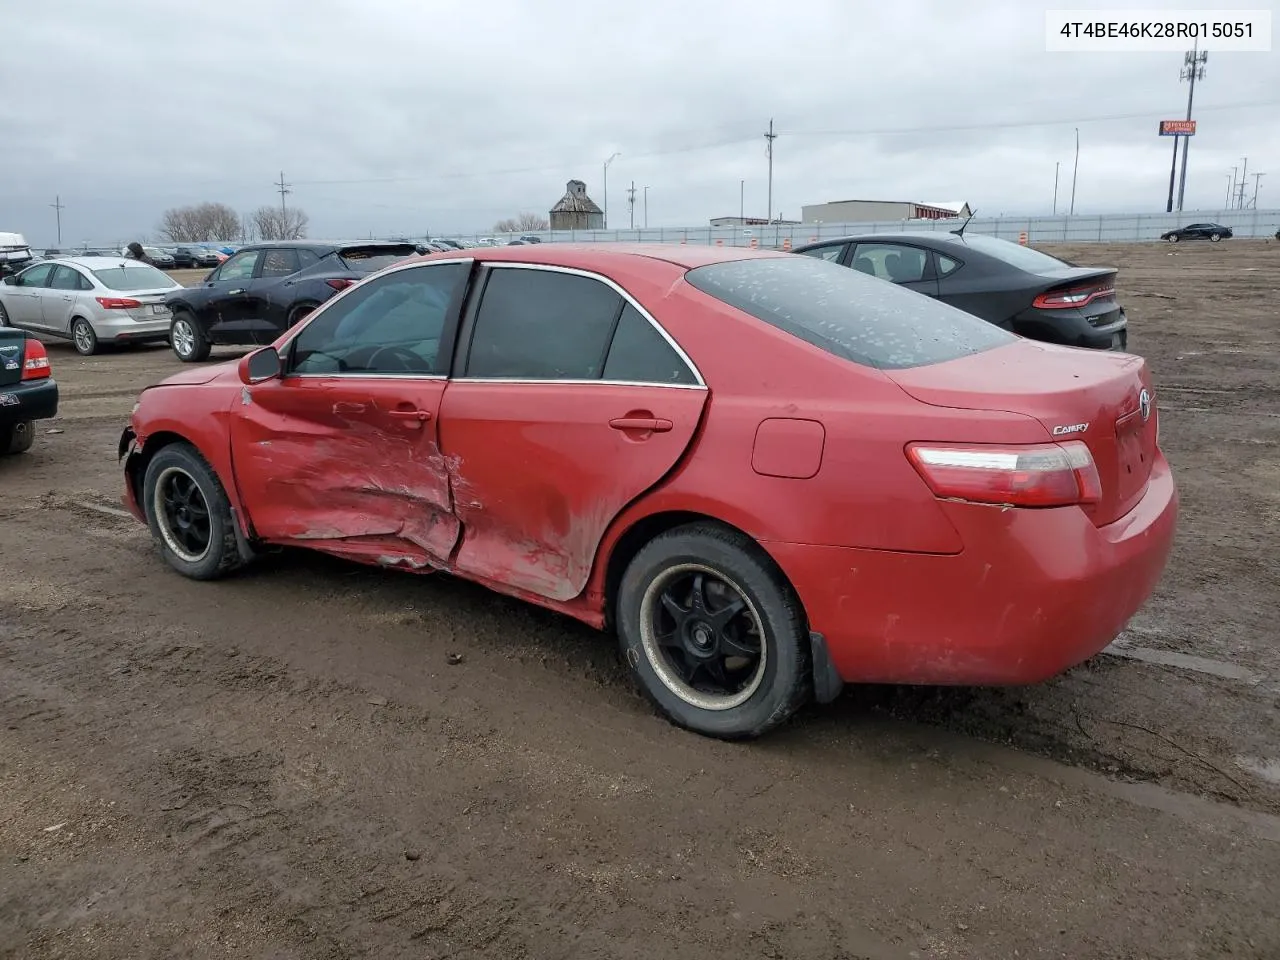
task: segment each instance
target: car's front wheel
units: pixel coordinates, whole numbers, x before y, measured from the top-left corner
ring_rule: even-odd
[[[148,464],[143,478],[142,505],[153,536],[167,562],[182,575],[198,580],[216,579],[233,571],[243,563],[237,544],[230,502],[214,471],[193,446],[176,442],[159,450]]]
[[[1167,238],[1168,242],[1173,243],[1177,243],[1180,239],[1180,235],[1176,234],[1170,234]]]
[[[193,315],[187,311],[182,310],[175,313],[170,328],[170,344],[176,356],[184,362],[199,362],[208,358],[211,346],[201,331]]]
[[[672,722],[696,732],[724,739],[744,739],[762,735],[790,717],[811,694],[810,651],[803,613],[793,591],[760,548],[742,535],[712,524],[693,524],[661,534],[640,550],[625,571],[618,590],[616,618],[622,655],[643,691]]]
[[[35,432],[33,421],[26,421],[0,427],[0,455],[7,455],[23,453],[29,450],[33,444]]]

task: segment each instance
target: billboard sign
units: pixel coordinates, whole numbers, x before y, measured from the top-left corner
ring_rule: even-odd
[[[1166,120],[1160,122],[1159,131],[1159,135],[1164,136],[1190,136],[1195,134],[1197,121],[1193,120]]]

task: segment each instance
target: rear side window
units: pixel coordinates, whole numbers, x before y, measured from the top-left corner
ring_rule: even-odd
[[[495,268],[489,276],[477,314],[465,375],[469,377],[532,380],[595,380],[601,377],[606,351],[624,301],[608,284],[588,277],[541,269]]]
[[[686,273],[686,280],[698,290],[837,356],[877,369],[900,369],[943,362],[1015,342],[1016,336],[969,314],[902,287],[884,283],[856,271],[811,258],[794,256],[743,259],[696,268]]]
[[[846,244],[835,244],[799,251],[804,255],[828,261],[838,261],[847,246]]]
[[[1071,265],[1067,262],[1039,251],[1031,247],[992,237],[980,235],[964,235],[963,240],[964,245],[1000,260],[1014,267],[1032,273],[1055,272]]]
[[[182,286],[167,274],[152,266],[144,264],[97,269],[93,271],[95,277],[108,289],[118,291],[134,291],[152,289],[162,289]]]
[[[603,379],[636,383],[696,385],[697,381],[686,363],[665,339],[641,313],[628,303],[623,309],[604,368]]]

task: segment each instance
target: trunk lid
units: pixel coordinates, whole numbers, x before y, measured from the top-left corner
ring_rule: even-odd
[[[1102,501],[1083,508],[1097,526],[1115,522],[1132,509],[1145,493],[1156,450],[1157,419],[1154,393],[1146,361],[1137,356],[1064,347],[1022,339],[1009,346],[934,365],[883,372],[910,396],[929,405],[970,410],[993,410],[1017,413],[1037,419],[1053,441],[1083,440],[1089,447],[1102,483]]]
[[[1106,326],[1118,319],[1120,310],[1116,293],[1117,270],[1113,268],[1087,268],[1069,267],[1059,270],[1038,273],[1046,282],[1035,298],[1035,306],[1040,309],[1079,309],[1093,327]],[[1069,298],[1076,298],[1076,302],[1071,302]]]
[[[19,383],[22,378],[22,370],[25,359],[25,345],[27,336],[24,331],[10,327],[0,327],[0,386],[8,386]]]
[[[181,292],[179,288],[162,288],[164,289],[143,290],[119,295],[136,301],[141,305],[124,311],[135,321],[148,321],[169,319],[171,312],[165,301],[177,292]]]

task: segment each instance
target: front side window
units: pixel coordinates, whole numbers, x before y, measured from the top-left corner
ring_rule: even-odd
[[[828,261],[837,262],[840,258],[844,250],[846,245],[842,244],[834,244],[805,250],[801,252],[805,255]]]
[[[602,281],[584,276],[540,269],[495,268],[489,275],[478,310],[465,373],[466,377],[532,380],[593,380],[601,378],[607,348],[624,302],[618,292]]]
[[[239,281],[248,280],[252,278],[261,254],[261,250],[253,250],[249,251],[243,251],[234,255],[225,262],[217,272],[216,279],[222,281]]]
[[[53,264],[39,264],[25,271],[18,277],[19,285],[25,287],[44,287],[48,286],[53,269]]]
[[[319,375],[368,374],[430,375],[444,372],[449,358],[440,356],[440,343],[449,312],[459,287],[466,280],[468,264],[454,263],[425,266],[391,273],[357,287],[316,314],[292,342],[290,373]]]
[[[974,316],[903,287],[877,282],[856,271],[811,258],[788,256],[729,261],[696,268],[686,273],[686,280],[697,290],[836,356],[877,369],[902,369],[947,361],[1015,342],[1018,337]]]

